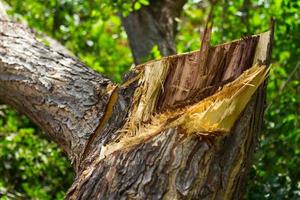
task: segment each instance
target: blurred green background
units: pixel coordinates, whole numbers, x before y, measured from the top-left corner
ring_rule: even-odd
[[[240,37],[258,33],[268,30],[270,17],[276,18],[275,41],[272,57],[272,67],[268,83],[267,108],[265,115],[265,122],[251,171],[245,199],[300,199],[300,109],[300,15],[300,1],[284,0],[221,0],[215,5],[214,14],[213,44],[229,41]],[[120,11],[125,15],[131,12],[149,4],[147,0],[139,0],[132,4],[130,0],[126,1],[116,0],[5,0],[10,7],[9,14],[15,19],[27,24],[36,30],[45,33],[59,41],[84,62],[95,70],[106,75],[119,83],[123,73],[129,69],[133,61],[124,29],[118,16]],[[37,127],[24,116],[7,106],[0,104],[0,199],[62,199],[74,177],[70,164],[63,154],[56,145],[49,141]],[[195,50],[200,47],[200,30],[203,30],[210,7],[208,1],[189,0],[184,7],[182,15],[178,22],[178,34],[176,40],[177,49],[179,53]],[[151,58],[158,58],[160,54],[155,46],[151,54]]]

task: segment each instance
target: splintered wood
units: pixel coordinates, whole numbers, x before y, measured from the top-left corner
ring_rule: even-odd
[[[128,149],[145,141],[170,128],[180,128],[186,134],[208,135],[211,134],[225,134],[229,132],[257,89],[263,82],[267,76],[269,68],[264,65],[255,64],[254,66],[247,70],[235,80],[218,89],[216,93],[192,105],[177,109],[172,111],[168,111],[158,114],[151,115],[158,97],[158,93],[163,90],[162,85],[167,69],[166,61],[158,61],[147,65],[146,63],[144,76],[140,80],[140,82],[146,90],[138,91],[135,97],[139,99],[137,105],[130,114],[130,119],[123,130],[118,142],[112,143],[102,149],[101,154],[101,159],[115,151]],[[153,71],[149,71],[151,68]]]
[[[200,51],[193,52],[164,58],[160,60],[148,62],[135,68],[139,72],[138,87],[135,92],[131,110],[129,113],[128,120],[121,130],[117,139],[101,149],[101,159],[114,152],[121,150],[127,150],[152,138],[168,129],[174,128],[180,130],[179,132],[188,136],[193,134],[200,135],[217,135],[221,136],[229,133],[233,127],[255,92],[264,81],[267,76],[269,69],[265,64],[261,63],[261,58],[266,58],[268,46],[264,43],[270,40],[270,31],[244,39],[212,47],[209,44],[211,30],[209,30],[206,37],[204,37]]]

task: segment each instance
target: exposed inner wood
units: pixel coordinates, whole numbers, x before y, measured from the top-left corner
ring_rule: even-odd
[[[128,121],[124,129],[132,130],[136,129],[144,123],[149,121],[151,116],[155,110],[157,101],[160,93],[163,88],[164,81],[167,75],[169,66],[168,60],[159,60],[155,62],[150,62],[142,66],[142,68],[138,70],[142,71],[140,77],[139,82],[139,86],[136,90],[134,94],[133,101],[133,106],[129,114]],[[130,132],[127,133],[130,134]]]
[[[196,129],[189,130],[192,122],[198,122],[198,118],[185,116],[197,116],[199,103],[221,92],[220,87],[224,89],[244,72],[256,63],[268,63],[273,31],[213,47],[209,45],[209,35],[205,35],[202,50],[181,55],[173,56],[139,66],[129,73],[127,81],[114,92],[110,89],[117,87],[111,81],[96,73],[74,58],[54,50],[40,43],[29,29],[19,24],[0,20],[0,99],[16,108],[27,115],[45,131],[55,141],[62,146],[74,164],[76,171],[76,179],[65,199],[241,199],[245,183],[245,179],[261,125],[264,107],[264,85],[259,86],[255,93],[247,93],[246,97],[252,96],[249,102],[240,102],[247,107],[238,106],[242,111],[237,120],[235,115],[230,122],[228,134],[220,134],[209,143],[202,135],[207,134],[206,129],[194,134],[199,128],[199,124],[195,125]],[[101,160],[101,151],[118,140],[124,138],[126,123],[132,122],[129,127],[138,130],[156,119],[165,116],[164,124],[151,138],[135,144],[134,148],[129,148],[125,151],[114,151]],[[252,91],[265,76],[256,75],[252,80],[257,83],[239,85]],[[151,131],[146,129],[140,133],[150,136]],[[209,115],[208,119],[214,119],[219,117]],[[262,68],[262,75],[268,68]],[[211,110],[207,114],[211,114],[215,111]],[[136,132],[130,130],[129,135]],[[86,148],[86,156],[82,158]],[[159,65],[166,66],[160,69]]]
[[[138,109],[134,108],[133,113],[131,113],[129,122],[125,125],[123,130],[117,141],[106,146],[101,149],[100,159],[102,159],[114,152],[122,150],[126,150],[144,142],[162,132],[170,128],[180,128],[186,134],[198,133],[198,135],[220,135],[228,133],[250,100],[257,88],[262,84],[266,77],[269,69],[264,66],[259,66],[258,64],[247,70],[239,77],[237,79],[221,88],[213,95],[191,106],[151,116],[149,113],[152,113],[154,108],[153,103],[156,99],[156,95],[152,94],[162,89],[162,83],[154,81],[148,84],[147,79],[154,80],[158,78],[162,78],[156,70],[165,71],[168,69],[162,70],[166,65],[161,63],[161,61],[157,61],[156,65],[159,66],[158,68],[152,67],[152,75],[149,75],[146,69],[144,76],[141,80],[147,88],[153,88],[145,91],[137,91],[139,96],[141,92],[148,101],[144,102],[139,97],[139,102],[144,103],[140,106],[138,103]],[[138,118],[140,124],[132,125],[131,119],[138,121],[135,119]],[[147,117],[146,124],[143,119],[143,115]],[[148,103],[150,108],[143,105]],[[144,87],[140,87],[142,90]],[[155,76],[154,78],[150,76]]]
[[[203,43],[206,45],[204,54],[199,51],[189,54],[183,56],[179,56],[172,60],[170,67],[170,72],[168,75],[164,88],[164,92],[159,99],[158,108],[159,111],[166,110],[176,107],[181,107],[199,101],[204,98],[213,94],[217,90],[219,86],[237,77],[245,70],[251,67],[253,63],[253,59],[256,48],[256,46],[259,36],[255,36],[250,38],[214,47],[210,47],[208,43]]]
[[[139,72],[138,88],[135,92],[129,115],[134,118],[135,112],[139,113],[127,130],[141,130],[140,135],[143,140],[136,142],[135,146],[124,151],[114,151],[107,155],[105,159],[101,158],[101,154],[109,145],[126,137],[126,124],[122,133],[119,129],[111,140],[92,153],[92,159],[82,171],[69,191],[67,198],[72,199],[218,199],[241,199],[247,171],[261,125],[264,105],[264,85],[258,87],[253,95],[254,90],[264,79],[268,69],[260,67],[262,74],[253,77],[255,83],[249,84],[241,83],[238,88],[242,86],[252,91],[245,96],[251,101],[241,101],[246,107],[240,106],[241,113],[237,120],[229,120],[233,126],[227,134],[221,134],[213,140],[213,146],[198,134],[186,134],[188,127],[177,127],[170,125],[178,119],[167,116],[157,133],[144,141],[142,134],[149,136],[150,130],[142,131],[143,125],[149,124],[160,117],[167,113],[179,113],[179,117],[185,115],[184,108],[191,108],[210,96],[222,91],[220,87],[225,88],[236,80],[245,71],[257,63],[263,63],[268,60],[272,32],[268,32],[261,35],[254,36],[215,47],[207,46],[205,64],[200,64],[202,54],[198,51],[166,58],[141,65],[136,68]],[[154,79],[165,77],[161,82],[154,81],[152,86],[150,79],[145,79],[143,71],[148,66],[158,67],[152,62],[160,62],[169,69],[166,74],[162,68]],[[190,84],[192,81],[199,81],[198,84]],[[244,93],[235,93],[236,97]],[[131,145],[135,141],[126,141]],[[132,136],[133,132],[129,132],[128,137]],[[200,135],[208,134],[200,131]],[[187,119],[187,123],[194,119]],[[130,116],[126,123],[130,122]]]

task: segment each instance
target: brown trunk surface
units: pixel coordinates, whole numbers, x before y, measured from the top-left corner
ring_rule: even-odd
[[[138,144],[115,151],[101,158],[101,145],[107,145],[113,142],[113,138],[117,138],[114,132],[112,137],[110,133],[100,134],[95,141],[98,145],[82,164],[82,170],[68,193],[68,198],[73,199],[188,199],[241,199],[244,192],[246,176],[257,140],[263,118],[264,100],[264,86],[260,86],[247,107],[236,122],[230,133],[213,137],[216,133],[208,133],[208,136],[187,135],[179,128],[170,128],[143,140]],[[118,141],[130,136],[134,130],[133,126],[137,127],[151,123],[151,115],[172,110],[196,103],[216,92],[219,87],[232,80],[237,78],[242,72],[258,62],[266,62],[269,52],[268,46],[272,33],[269,32],[227,44],[214,47],[205,46],[202,50],[186,54],[165,58],[161,60],[168,69],[165,74],[157,72],[156,63],[161,61],[150,62],[135,68],[143,74],[147,66],[153,67],[154,73],[158,76],[162,74],[163,89],[151,88],[153,86],[142,81],[137,82],[138,88],[143,88],[141,93],[137,90],[138,97],[135,96],[129,116],[135,118],[130,130],[125,135],[114,140]],[[135,113],[135,107],[144,108],[142,114],[137,117],[131,113]],[[111,121],[120,113],[113,111]],[[154,95],[158,95],[156,101],[152,99]],[[149,91],[151,97],[146,98]]]
[[[75,58],[53,50],[39,42],[30,30],[19,24],[3,20],[0,23],[0,99],[24,113],[40,126],[55,141],[66,151],[74,166],[76,178],[65,199],[241,199],[245,188],[245,180],[262,122],[265,97],[265,89],[264,84],[259,87],[229,132],[195,132],[190,134],[180,125],[168,126],[185,113],[184,109],[202,102],[208,97],[218,92],[219,88],[236,79],[245,71],[257,63],[264,63],[268,65],[273,31],[213,47],[209,46],[210,30],[208,28],[203,41],[201,50],[185,54],[168,57],[138,66],[126,75],[126,79],[122,85],[118,85],[91,70]],[[168,117],[158,125],[162,128],[156,129],[155,119],[164,114]],[[105,154],[110,145],[123,144],[116,150]]]

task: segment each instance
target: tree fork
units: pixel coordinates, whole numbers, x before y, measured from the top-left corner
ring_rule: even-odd
[[[168,57],[138,66],[127,74],[124,84],[118,85],[91,70],[75,58],[55,51],[39,42],[30,30],[19,24],[6,21],[0,21],[0,99],[26,114],[66,151],[75,168],[76,178],[65,199],[236,199],[242,198],[245,185],[245,180],[262,122],[265,97],[265,89],[264,84],[259,87],[229,132],[219,134],[215,132],[188,134],[180,126],[168,128],[127,148],[116,151],[101,157],[102,150],[113,144],[122,142],[127,137],[135,137],[139,134],[133,131],[152,123],[154,116],[186,108],[203,101],[216,93],[238,78],[244,71],[261,62],[268,65],[273,34],[273,30],[265,33],[217,46],[209,46],[209,36],[203,41],[201,50],[185,54]],[[171,115],[165,122],[166,127],[173,119]],[[213,135],[210,140],[204,134]]]

